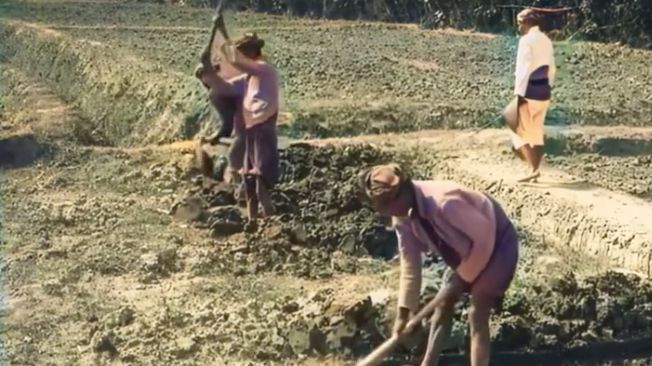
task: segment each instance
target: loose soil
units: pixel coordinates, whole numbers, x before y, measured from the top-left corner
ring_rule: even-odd
[[[253,233],[243,233],[243,216],[236,187],[199,178],[193,162],[192,143],[177,141],[209,127],[202,91],[188,75],[206,32],[207,11],[119,2],[25,2],[3,4],[0,31],[7,43],[2,49],[0,130],[4,312],[4,359],[8,364],[45,365],[161,364],[178,365],[348,365],[384,340],[391,324],[397,284],[396,239],[383,222],[359,201],[355,187],[356,174],[362,167],[389,161],[401,162],[416,178],[448,178],[488,192],[500,200],[517,225],[522,243],[518,274],[491,325],[497,364],[649,365],[652,330],[652,287],[635,251],[648,249],[650,231],[636,222],[650,216],[643,203],[649,197],[649,138],[645,129],[635,136],[616,127],[568,129],[561,137],[550,133],[551,158],[540,185],[516,185],[519,164],[509,155],[505,131],[433,131],[294,142],[282,152],[282,175],[273,197],[278,212]],[[284,74],[285,105],[290,117],[284,131],[293,136],[345,136],[450,126],[462,127],[480,123],[508,97],[513,40],[471,33],[427,32],[400,26],[345,22],[318,22],[240,13],[230,15],[239,30],[254,29],[268,36],[271,55]],[[560,102],[552,117],[583,115],[576,123],[609,124],[612,117],[629,126],[649,124],[649,87],[640,78],[624,79],[621,75],[649,72],[649,54],[619,47],[580,43],[557,48],[569,61],[560,79],[585,84],[575,90],[563,82],[557,91]],[[464,364],[459,355],[468,348],[465,301],[457,308],[455,326],[444,364]],[[636,207],[640,214],[620,217],[591,206],[588,193],[572,194],[576,186],[593,190],[602,202],[620,201],[618,210]],[[444,265],[432,257],[425,264],[422,300],[427,301],[439,286]],[[422,330],[392,356],[387,366],[414,360],[424,350]],[[606,69],[604,82],[618,87],[593,92],[588,75],[597,65]],[[59,55],[44,73],[34,73],[33,55]],[[154,89],[141,94],[135,91],[142,84]],[[87,88],[89,95],[74,95],[77,87]],[[157,94],[155,88],[164,84],[172,88]],[[214,160],[220,165],[225,161],[218,150]],[[72,67],[64,56],[76,53]],[[194,107],[199,115],[185,120]],[[96,86],[117,86],[111,92]],[[27,39],[36,43],[21,50]],[[416,49],[423,59],[409,55]],[[134,118],[135,111],[150,113]]]

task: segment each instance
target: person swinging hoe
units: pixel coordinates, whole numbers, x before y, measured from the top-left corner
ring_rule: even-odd
[[[215,16],[209,40],[200,56],[200,64],[196,67],[194,75],[204,86],[207,90],[210,103],[216,111],[221,121],[221,125],[218,132],[214,135],[209,137],[202,137],[197,152],[197,157],[203,174],[207,177],[213,178],[213,161],[203,149],[202,145],[207,143],[213,145],[221,143],[221,139],[230,137],[235,132],[233,141],[230,145],[228,153],[228,168],[225,180],[243,185],[239,172],[243,167],[245,144],[244,134],[245,128],[243,118],[242,104],[237,92],[237,88],[241,88],[244,81],[243,73],[232,67],[224,60],[216,64],[212,63],[212,49],[215,47],[219,49],[227,42],[228,36],[219,6]]]
[[[229,165],[232,173],[242,177],[246,200],[249,220],[246,226],[247,232],[256,230],[260,204],[264,216],[271,216],[274,212],[270,191],[279,178],[279,164],[278,141],[276,125],[279,108],[280,81],[276,68],[264,58],[262,51],[265,42],[254,33],[247,33],[234,42],[230,41],[226,33],[222,15],[219,11],[215,18],[210,42],[201,58],[202,64],[195,74],[209,90],[210,98],[222,118],[223,127],[214,140],[231,134],[231,126],[235,125],[236,138],[229,153]],[[227,67],[238,72],[239,76],[226,80],[211,63],[210,51],[217,31],[221,32],[220,50],[223,62],[222,68]],[[200,158],[202,164],[207,159]]]

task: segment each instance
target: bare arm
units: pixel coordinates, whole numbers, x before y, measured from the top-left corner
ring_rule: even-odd
[[[243,55],[232,43],[227,43],[222,47],[222,51],[226,60],[237,69],[244,73],[252,75],[261,76],[269,73],[271,65],[260,63]]]
[[[237,90],[231,82],[225,80],[220,76],[212,63],[212,48],[217,32],[225,29],[223,18],[220,14],[215,17],[211,33],[210,40],[201,54],[200,59],[204,72],[197,77],[216,95],[225,95],[232,96],[237,94]]]
[[[395,227],[398,239],[400,258],[400,276],[399,287],[398,304],[399,312],[401,308],[414,312],[418,311],[419,301],[419,295],[421,287],[421,253],[418,247],[417,239],[410,231],[399,225]],[[407,310],[404,315],[407,315]]]

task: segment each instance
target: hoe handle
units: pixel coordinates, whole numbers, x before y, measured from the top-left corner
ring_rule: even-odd
[[[224,5],[224,4],[226,0],[218,0],[215,11],[214,21],[217,22],[219,21],[219,24],[217,24],[217,29],[222,35],[225,40],[229,40],[228,31],[227,33],[226,27],[222,18],[222,13]]]
[[[406,331],[398,335],[395,335],[388,339],[371,353],[363,359],[358,362],[356,366],[375,366],[381,363],[384,358],[390,354],[408,332]],[[418,324],[429,314],[437,308],[442,301],[441,297],[436,297],[416,314],[408,323],[405,329],[409,330]]]

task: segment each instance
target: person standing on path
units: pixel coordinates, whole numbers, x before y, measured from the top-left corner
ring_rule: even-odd
[[[254,33],[247,33],[234,43],[227,41],[222,47],[224,58],[230,65],[244,73],[237,91],[240,99],[244,131],[245,149],[243,165],[241,172],[244,177],[248,216],[247,231],[256,230],[258,215],[258,205],[262,205],[263,216],[269,216],[273,214],[273,206],[270,193],[271,189],[278,179],[280,171],[279,163],[278,140],[276,126],[279,109],[279,101],[280,87],[279,78],[276,68],[264,58],[262,52],[265,42]]]
[[[422,269],[422,253],[433,252],[440,255],[449,267],[441,287],[433,302],[440,303],[431,319],[430,333],[425,355],[420,366],[437,366],[444,342],[451,332],[454,306],[464,292],[471,294],[471,307],[469,311],[469,320],[471,328],[471,366],[488,366],[490,355],[490,332],[489,323],[491,311],[497,305],[512,281],[518,261],[518,242],[516,230],[499,203],[486,194],[468,189],[453,182],[445,181],[411,181],[397,164],[387,164],[373,167],[362,171],[358,177],[359,188],[372,208],[383,216],[391,216],[398,238],[400,258],[400,279],[397,315],[393,331],[394,336],[414,330],[406,328],[410,318],[418,311]]]
[[[547,111],[550,105],[551,91],[555,76],[556,68],[552,41],[541,31],[540,25],[546,13],[533,9],[525,9],[517,15],[518,28],[521,35],[518,46],[515,76],[515,90],[516,97],[505,110],[504,117],[511,130],[513,146],[513,150],[520,158],[528,163],[531,169],[529,174],[518,182],[536,181],[540,176],[540,166],[544,156],[544,123]]]

